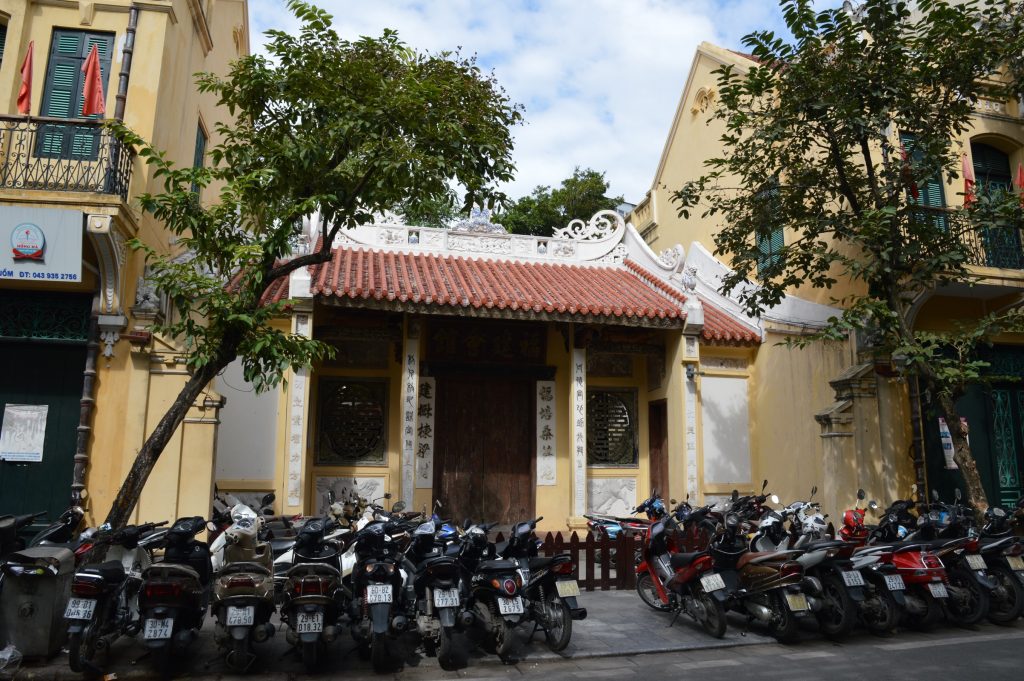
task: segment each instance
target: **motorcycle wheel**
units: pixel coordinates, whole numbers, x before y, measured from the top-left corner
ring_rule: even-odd
[[[69,658],[69,666],[71,670],[77,673],[81,673],[86,670],[83,661],[92,662],[95,656],[96,648],[95,637],[89,634],[81,632],[69,634],[68,644]]]
[[[997,581],[1004,594],[1001,598],[992,598],[988,615],[988,619],[995,624],[1004,626],[1014,624],[1024,611],[1024,587],[1013,572],[999,565],[990,571],[990,576]]]
[[[497,617],[493,625],[493,635],[495,652],[503,662],[510,660],[515,643],[514,627],[503,617]]]
[[[471,633],[471,638],[475,640],[479,646],[488,654],[496,654],[496,649],[495,638],[493,630],[492,615],[487,605],[482,602],[477,602],[474,607],[476,616],[476,625]]]
[[[636,584],[636,590],[642,601],[647,605],[653,609],[664,612],[668,612],[672,609],[671,605],[662,603],[654,584],[650,573],[645,573],[637,577]]]
[[[978,583],[971,571],[958,567],[948,571],[949,585],[963,590],[968,594],[965,603],[951,593],[946,606],[951,617],[955,623],[961,626],[973,626],[985,618],[989,612],[990,598],[988,591]]]
[[[385,673],[391,670],[392,663],[390,656],[390,645],[387,635],[382,633],[373,633],[370,644],[371,654],[371,662],[375,673]]]
[[[172,678],[174,674],[174,659],[171,653],[171,645],[170,644],[151,650],[152,660],[158,671],[159,677],[164,680]]]
[[[798,625],[795,617],[788,607],[784,594],[780,591],[774,591],[769,596],[772,617],[768,624],[768,629],[771,636],[781,643],[787,644],[796,642],[799,636]]]
[[[453,646],[453,628],[449,627],[442,627],[438,637],[437,648],[437,656],[438,662],[442,669],[449,671],[455,669],[455,662]]]
[[[545,606],[548,622],[545,631],[545,636],[548,647],[553,652],[560,652],[568,646],[572,635],[572,621],[570,611],[559,598],[552,598]]]
[[[829,574],[822,577],[821,581],[824,599],[824,606],[816,615],[820,629],[825,636],[834,639],[845,637],[852,629],[855,623],[855,606],[842,579],[835,574]]]
[[[309,673],[313,672],[318,668],[319,646],[319,641],[302,642],[302,659],[305,670]]]
[[[883,587],[875,586],[875,592],[872,598],[865,600],[860,612],[865,626],[872,634],[879,636],[887,636],[891,634],[898,623],[900,615],[899,605],[889,591]]]
[[[907,614],[907,625],[919,631],[928,631],[936,626],[942,616],[942,610],[941,606],[935,598],[925,589],[921,589],[912,595],[919,597],[925,602],[926,608],[925,612],[919,615]]]
[[[725,609],[723,604],[718,600],[698,586],[695,593],[695,598],[699,601],[704,611],[704,616],[701,618],[700,623],[705,632],[716,638],[722,638],[726,631],[727,626]]]

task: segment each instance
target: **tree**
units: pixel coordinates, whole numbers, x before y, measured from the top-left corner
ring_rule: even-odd
[[[988,503],[954,402],[971,382],[979,380],[985,365],[976,350],[998,333],[1022,328],[1020,308],[965,322],[957,333],[926,333],[912,327],[913,305],[941,285],[972,282],[966,234],[978,229],[1018,229],[1024,224],[1016,196],[983,195],[966,210],[937,210],[926,207],[919,191],[930,179],[959,176],[961,151],[950,143],[969,128],[975,106],[981,96],[1005,97],[1012,87],[993,77],[1008,60],[1009,29],[1022,21],[1009,0],[989,0],[952,5],[933,0],[920,0],[914,15],[903,1],[867,0],[855,14],[840,8],[814,12],[812,0],[781,0],[780,4],[792,41],[761,31],[743,38],[757,63],[744,75],[729,66],[718,69],[719,103],[712,117],[724,122],[723,153],[704,162],[708,173],[673,194],[683,218],[700,205],[706,216],[719,215],[724,225],[715,237],[716,253],[730,257],[733,270],[722,285],[725,292],[735,291],[747,310],[756,315],[779,303],[788,290],[801,285],[827,289],[840,281],[854,281],[857,292],[834,302],[844,309],[819,334],[789,341],[799,346],[822,339],[842,339],[855,330],[869,330],[878,354],[906,359],[908,369],[936,397],[954,438],[955,456],[972,499],[982,511]],[[767,258],[763,247],[774,228],[785,226],[785,244]],[[756,273],[757,287],[747,284]]]
[[[603,173],[588,168],[583,170],[576,166],[572,176],[562,181],[560,187],[553,190],[547,186],[537,186],[530,195],[520,198],[506,211],[495,216],[495,220],[512,233],[542,236],[551,236],[554,230],[563,227],[573,219],[588,219],[600,210],[613,210],[623,202],[623,197],[606,197],[609,185]]]
[[[505,199],[494,186],[512,179],[510,126],[518,124],[522,115],[491,76],[484,75],[472,60],[450,53],[423,55],[402,44],[394,31],[352,42],[341,39],[331,26],[331,15],[301,0],[289,0],[288,7],[302,23],[298,36],[268,30],[267,56],[248,56],[234,62],[226,76],[199,75],[200,90],[213,93],[236,120],[216,126],[222,141],[210,150],[210,167],[177,168],[159,151],[124,127],[113,126],[122,139],[135,146],[163,184],[162,193],[141,196],[142,208],[164,223],[191,257],[173,259],[138,241],[132,246],[145,251],[155,282],[170,298],[176,314],[156,331],[181,342],[191,376],[142,446],[106,520],[116,528],[126,523],[160,454],[198,395],[227,364],[240,357],[246,378],[259,391],[278,385],[287,369],[308,365],[330,352],[324,344],[273,329],[272,320],[283,312],[283,304],[264,304],[264,296],[273,283],[297,269],[327,261],[338,230],[371,221],[371,217],[416,195],[438,196],[457,186],[465,190],[465,207]],[[318,210],[330,228],[311,252],[292,257],[291,248],[297,222]],[[217,202],[204,206],[191,187],[218,189]]]
[[[441,229],[449,229],[456,220],[459,214],[455,204],[455,198],[452,192],[447,192],[443,194],[428,196],[409,196],[391,210],[401,217],[405,224]]]

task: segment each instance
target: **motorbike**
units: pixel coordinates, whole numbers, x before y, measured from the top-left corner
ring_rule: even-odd
[[[326,533],[334,529],[333,521],[316,517],[306,522],[300,530],[293,549],[294,562],[286,572],[280,614],[281,619],[288,627],[286,637],[289,644],[299,651],[307,671],[315,671],[325,647],[337,639],[339,632],[339,621],[344,610],[347,597],[341,585],[340,556],[343,546],[338,540],[326,538]]]
[[[985,523],[982,529],[978,547],[986,565],[989,575],[996,585],[991,594],[991,601],[988,617],[993,623],[1001,625],[1012,625],[1024,612],[1024,560],[1021,556],[1024,551],[1024,547],[1017,537],[1013,536],[1010,522],[1011,518],[1003,508],[993,505],[987,509],[984,515]]]
[[[455,631],[472,625],[473,615],[467,608],[468,595],[462,577],[462,570],[457,558],[459,545],[450,541],[443,529],[447,525],[435,517],[415,528],[406,556],[414,568],[412,580],[415,592],[416,622],[427,656],[437,657],[442,668],[449,669],[454,665],[452,638]]]
[[[276,630],[270,620],[275,611],[272,550],[269,544],[259,538],[263,519],[245,504],[237,504],[231,511],[232,524],[217,537],[213,544],[216,574],[213,589],[211,611],[216,620],[215,639],[221,648],[227,648],[225,659],[229,668],[237,672],[247,671],[256,658],[251,647],[252,642],[262,643],[272,637]],[[273,494],[263,498],[263,507],[273,502]]]
[[[157,670],[164,678],[170,677],[183,652],[197,637],[205,616],[209,601],[212,569],[208,545],[194,537],[206,529],[206,522],[202,517],[195,516],[177,519],[163,537],[164,553],[163,560],[143,570],[139,598],[142,623],[143,642],[154,662]]]
[[[150,534],[156,527],[166,526],[166,522],[126,526],[118,530],[102,528],[86,538],[84,555],[88,557],[97,549],[105,550],[104,562],[83,567],[74,574],[70,588],[71,594],[63,616],[68,620],[68,642],[69,666],[73,672],[100,672],[94,661],[98,651],[106,649],[121,635],[135,636],[140,628],[138,597],[143,571],[152,565],[152,547],[162,539],[162,534]]]

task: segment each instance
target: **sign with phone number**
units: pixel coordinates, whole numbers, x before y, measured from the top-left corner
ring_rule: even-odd
[[[83,216],[81,211],[47,208],[36,208],[13,206],[0,206],[0,279],[6,279],[37,282],[72,283],[81,281],[82,260]]]

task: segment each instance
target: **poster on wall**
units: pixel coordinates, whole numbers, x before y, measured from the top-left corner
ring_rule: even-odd
[[[61,209],[12,206],[1,206],[0,211],[0,278],[26,281],[81,282],[83,226],[83,212]]]
[[[945,468],[948,470],[958,470],[958,466],[954,459],[955,450],[951,434],[944,418],[938,417],[940,435],[945,461]],[[966,418],[961,417],[961,424],[966,431],[968,425]],[[969,436],[968,438],[968,447],[969,445]]]
[[[0,460],[19,462],[42,462],[48,405],[34,405],[6,404],[0,429]]]

